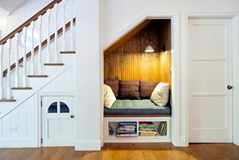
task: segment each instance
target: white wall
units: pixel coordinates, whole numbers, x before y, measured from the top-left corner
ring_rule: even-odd
[[[147,14],[153,14],[155,15],[165,13],[175,13],[179,15],[179,28],[177,28],[179,31],[179,36],[178,43],[179,49],[178,53],[179,59],[179,66],[183,67],[178,71],[180,73],[184,72],[183,68],[185,67],[183,61],[185,61],[183,54],[183,47],[185,44],[185,37],[184,33],[185,27],[183,23],[183,12],[191,12],[195,13],[202,12],[200,13],[213,12],[218,12],[222,13],[231,12],[239,12],[239,0],[113,0],[101,0],[100,3],[100,48],[105,48],[107,44],[140,18]],[[176,106],[180,112],[179,116],[180,115],[178,124],[180,124],[178,138],[174,144],[180,146],[187,146],[187,141],[186,139],[187,135],[184,128],[188,126],[181,125],[185,123],[184,118],[186,113],[182,111],[184,109],[187,97],[183,94],[180,94],[178,98],[178,106]],[[179,76],[179,80],[180,84],[178,87],[180,93],[185,93],[184,87],[185,77]],[[100,64],[103,64],[102,60],[100,60]],[[100,76],[102,76],[102,72]]]
[[[100,93],[100,87],[102,87],[99,82],[100,82],[99,65],[99,18],[99,0],[89,0],[85,1],[81,0],[77,0],[76,3],[77,8],[76,15],[77,19],[76,26],[76,52],[77,50],[76,59],[76,106],[79,108],[76,108],[76,143],[75,150],[100,150],[101,145],[100,142],[100,119],[99,115],[100,111],[100,97],[103,93]]]
[[[121,32],[132,23],[147,13],[181,12],[189,11],[190,12],[239,12],[239,0],[113,0],[115,1],[109,0],[101,0],[100,3],[100,44],[101,47],[111,40],[114,37]]]
[[[68,69],[55,79],[49,83],[43,88],[32,96],[19,106],[13,110],[7,115],[0,119],[0,148],[15,147],[38,147],[38,131],[39,133],[38,126],[39,115],[38,111],[37,98],[38,93],[47,92],[74,92],[75,90],[76,79],[75,76],[75,65],[74,65]],[[9,131],[10,126],[18,128],[16,131]]]

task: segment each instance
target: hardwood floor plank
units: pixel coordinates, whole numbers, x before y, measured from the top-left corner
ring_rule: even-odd
[[[0,149],[0,160],[4,159],[5,160],[156,160],[160,159],[181,160],[238,160],[239,154],[239,146],[232,144],[190,144],[189,147],[175,147],[170,143],[118,143],[120,144],[112,143],[107,143],[102,147],[101,151],[75,151],[74,147],[52,147],[32,148]]]

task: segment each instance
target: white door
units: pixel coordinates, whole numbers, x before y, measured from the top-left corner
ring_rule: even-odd
[[[208,143],[217,142],[232,142],[232,90],[227,88],[228,85],[232,85],[232,56],[231,52],[232,48],[231,39],[232,39],[231,32],[231,19],[190,19],[188,28],[189,30],[188,41],[189,53],[189,74],[189,114],[189,142],[204,142]]]
[[[74,97],[56,97],[52,96],[50,97],[42,97],[42,137],[43,139],[42,146],[74,146],[75,135],[74,126],[74,115],[75,111],[74,102]]]

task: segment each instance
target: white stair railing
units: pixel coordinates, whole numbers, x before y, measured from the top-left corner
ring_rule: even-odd
[[[15,49],[15,68],[16,66],[15,75],[15,87],[19,87],[19,74],[18,76],[19,72],[18,74],[19,70],[18,72],[19,68],[18,51],[19,37],[19,33],[16,33],[15,38],[15,46],[16,44]]]
[[[38,19],[39,19],[39,38],[38,42],[39,50],[39,59],[38,70],[38,74],[41,75],[42,75],[42,15],[40,15]]]
[[[47,12],[48,14],[48,21],[47,36],[47,46],[48,54],[47,52],[48,56],[48,63],[51,63],[51,59],[50,46],[50,24],[51,26],[50,21],[51,15],[51,11],[49,8]]]
[[[33,20],[31,23],[32,30],[31,28],[32,32],[32,33],[31,37],[32,35],[31,40],[32,40],[31,47],[31,75],[35,75],[35,71],[34,60],[34,35],[35,23]]]
[[[73,39],[73,17],[74,19],[73,14],[73,0],[70,0],[70,4],[71,8],[70,7],[71,13],[71,17],[70,30],[70,39],[71,37],[70,44],[70,48],[72,52],[73,50],[73,42],[74,44]]]
[[[56,3],[54,7],[55,9],[55,53],[54,54],[55,62],[58,63],[58,30],[57,25],[58,11],[58,4]]]
[[[26,47],[26,43],[27,31],[27,27],[24,27],[23,30],[23,34],[22,32],[23,36],[23,40],[24,42],[23,43],[24,47],[23,54],[23,70],[22,81],[22,85],[23,87],[27,87],[27,83],[26,68],[26,56],[27,52]]]
[[[11,67],[10,60],[11,46],[11,39],[8,39],[7,42],[8,56],[8,61],[7,59],[8,64],[6,65],[8,65],[8,69],[6,70],[8,70],[7,77],[7,99],[10,100],[11,99],[11,95],[10,80],[10,72],[11,68],[10,65]]]
[[[66,47],[65,38],[65,8],[66,2],[67,1],[63,0],[62,5],[63,3],[62,7],[63,5],[63,43],[62,41],[63,45],[62,50],[65,51],[66,51]]]
[[[3,45],[0,45],[0,99],[3,99]]]
[[[27,78],[27,73],[33,76],[39,75],[43,75],[43,59],[42,52],[43,50],[42,45],[46,43],[42,43],[42,36],[43,28],[47,32],[46,36],[47,45],[47,55],[46,55],[48,63],[59,62],[58,33],[60,27],[58,21],[58,3],[62,2],[62,8],[60,8],[63,15],[62,18],[62,48],[61,46],[62,51],[66,51],[66,46],[69,46],[70,50],[73,51],[73,22],[73,0],[65,1],[67,0],[55,0],[46,7],[31,18],[22,25],[0,41],[0,100],[6,99],[11,100],[14,95],[11,94],[11,70],[15,67],[12,83],[15,89],[28,89]],[[66,17],[70,17],[70,26],[68,23],[68,27],[70,27],[70,39],[66,42]],[[34,56],[37,49],[35,45],[34,37],[37,31],[37,27],[39,27],[38,44],[38,52],[39,56]],[[31,38],[30,46],[27,45],[28,41],[27,29],[31,29],[30,38]],[[51,55],[51,50],[50,43],[53,37],[54,34],[54,51]],[[69,16],[66,16],[66,2],[70,2]],[[43,25],[43,15],[45,15],[46,21],[45,29]],[[19,49],[20,40],[22,43],[24,49]],[[7,49],[5,55],[3,49],[5,44]],[[14,36],[15,45],[11,46],[12,41]],[[27,63],[27,57],[31,56],[30,62]],[[22,59],[19,59],[19,55],[22,53],[23,55]],[[52,18],[54,21],[54,25],[52,26],[51,22]],[[27,69],[27,64],[30,63],[30,67],[31,68]],[[4,79],[7,74],[6,81],[6,87]],[[13,61],[9,58],[14,57]],[[2,63],[6,60],[7,64]],[[12,66],[11,62],[16,63]],[[51,10],[54,8],[54,14]],[[37,71],[35,67],[36,62]],[[51,30],[53,33],[51,36]],[[14,56],[11,56],[12,53]],[[51,58],[54,57],[54,60]]]

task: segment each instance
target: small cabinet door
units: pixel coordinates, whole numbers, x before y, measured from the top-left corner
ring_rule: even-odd
[[[74,108],[74,97],[43,97],[42,100],[42,133],[43,141],[42,146],[74,146],[75,135],[74,126],[74,117],[75,113]]]

